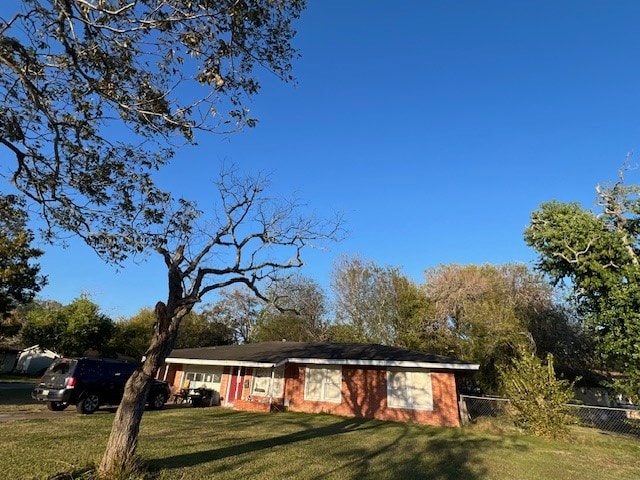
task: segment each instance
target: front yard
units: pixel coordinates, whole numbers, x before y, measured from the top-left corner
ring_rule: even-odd
[[[139,453],[150,466],[158,480],[215,478],[220,479],[439,479],[443,480],[464,479],[564,479],[601,480],[605,478],[640,479],[640,441],[584,428],[575,429],[573,440],[566,442],[537,439],[487,426],[453,429],[315,415],[281,413],[268,415],[236,412],[220,408],[170,408],[162,411],[147,412],[142,423]],[[56,473],[78,471],[99,461],[114,416],[107,412],[84,416],[68,412],[59,415],[0,423],[1,450],[0,469],[3,478],[22,479],[44,479]]]

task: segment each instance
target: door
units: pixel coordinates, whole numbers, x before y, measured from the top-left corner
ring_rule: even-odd
[[[99,373],[100,373],[101,383],[103,386],[98,393],[104,392],[101,398],[104,402],[113,405],[118,405],[122,399],[126,382],[136,369],[136,365],[127,363],[112,363],[107,361],[102,364]]]
[[[233,403],[237,399],[241,399],[244,380],[244,367],[232,367],[230,372],[231,376],[229,384],[229,389],[227,397],[227,403]]]

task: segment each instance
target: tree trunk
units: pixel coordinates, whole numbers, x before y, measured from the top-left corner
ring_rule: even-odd
[[[174,315],[174,318],[169,318],[165,305],[159,302],[156,308],[156,330],[142,366],[132,375],[125,385],[124,394],[116,413],[105,452],[98,469],[99,478],[108,478],[117,477],[119,473],[129,471],[135,468],[136,464],[135,454],[138,443],[138,435],[147,396],[152,381],[174,346],[180,320],[184,315]]]
[[[118,477],[118,473],[129,471],[135,468],[135,452],[137,448],[139,428],[145,406],[145,401],[149,387],[151,377],[147,377],[142,371],[136,371],[129,380],[126,385],[123,398],[117,410],[105,452],[101,461],[98,471],[100,478]]]

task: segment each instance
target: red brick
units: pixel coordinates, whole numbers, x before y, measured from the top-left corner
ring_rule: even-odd
[[[373,367],[356,367],[342,366],[342,399],[340,403],[336,403],[309,401],[304,399],[304,385],[305,365],[288,365],[286,373],[285,397],[288,401],[288,409],[292,411],[312,413],[326,413],[344,416],[351,416],[403,422],[407,421],[432,425],[458,427],[459,421],[455,376],[452,372],[432,372],[433,404],[433,411],[391,408],[387,404],[387,392],[386,369]]]

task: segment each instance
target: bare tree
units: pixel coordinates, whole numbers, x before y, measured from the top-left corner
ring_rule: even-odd
[[[57,241],[61,232],[79,236],[106,261],[120,263],[130,255],[154,250],[164,257],[168,276],[168,299],[157,303],[155,332],[143,367],[129,382],[99,471],[105,476],[129,464],[135,449],[144,400],[149,381],[173,346],[181,319],[210,291],[240,283],[262,299],[262,283],[302,264],[300,253],[310,240],[330,237],[319,223],[295,216],[298,204],[277,205],[262,197],[264,183],[260,180],[244,182],[225,174],[220,184],[220,215],[209,225],[198,224],[199,212],[187,201],[172,202],[171,195],[156,186],[153,173],[171,160],[177,147],[193,142],[197,132],[228,132],[257,123],[245,106],[260,89],[259,72],[264,71],[286,81],[292,80],[294,23],[307,2],[301,0],[25,0],[13,4],[13,13],[0,20],[0,148],[3,153],[1,174],[30,200],[44,222],[44,239]]]
[[[336,321],[340,324],[349,326],[351,333],[352,340],[363,342],[373,342],[385,344],[394,344],[395,336],[395,321],[397,314],[397,306],[394,279],[400,275],[399,269],[392,267],[382,267],[373,262],[367,262],[357,257],[343,257],[336,264],[333,272],[332,287],[334,292]]]
[[[218,186],[220,197],[215,222],[202,228],[195,226],[198,213],[190,204],[182,202],[180,211],[174,214],[167,228],[157,236],[156,250],[163,258],[167,268],[168,292],[167,302],[158,302],[155,308],[156,321],[153,337],[142,366],[128,381],[121,404],[117,411],[107,447],[99,468],[99,473],[104,476],[130,465],[136,451],[140,422],[144,409],[145,398],[151,381],[173,347],[181,321],[206,294],[232,285],[242,285],[263,301],[270,302],[265,293],[270,283],[292,270],[303,266],[302,251],[316,242],[335,239],[340,229],[340,220],[325,222],[298,215],[300,206],[294,202],[277,202],[264,195],[265,181],[261,178],[239,178],[232,172],[223,173]]]

